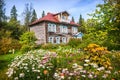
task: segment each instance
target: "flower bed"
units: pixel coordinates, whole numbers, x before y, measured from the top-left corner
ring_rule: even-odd
[[[43,50],[38,50],[30,51],[27,53],[21,56],[15,58],[11,64],[9,66],[8,72],[6,72],[6,73],[10,79],[19,80],[90,80],[88,79],[95,80],[109,80],[114,79],[112,80],[120,79],[120,73],[119,68],[116,69],[112,62],[110,57],[108,57],[108,55],[111,55],[111,53],[107,51],[107,49],[103,47],[102,48],[98,45],[94,44],[90,44],[85,50],[86,51],[81,51],[73,49],[66,49],[59,47],[55,52],[51,52]],[[116,60],[118,56],[115,56],[116,57]],[[94,52],[93,50],[94,48]],[[107,57],[106,55],[107,54]]]

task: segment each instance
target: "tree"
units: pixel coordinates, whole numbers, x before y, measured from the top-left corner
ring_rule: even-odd
[[[81,14],[80,13],[79,21],[80,22],[78,22],[80,26],[78,27],[78,31],[85,33],[86,31],[85,27],[85,23],[84,19],[83,19]]]
[[[28,5],[30,4],[25,4],[25,11],[23,12],[24,18],[24,20],[25,30],[29,31],[29,26],[27,25],[29,25],[31,21],[32,13],[33,9],[32,4]]]
[[[74,22],[74,17],[72,17],[72,21]]]
[[[42,17],[46,16],[45,15],[45,11],[42,12]]]
[[[79,21],[79,25],[82,25],[82,21],[83,19],[81,14],[80,13]]]
[[[18,16],[17,11],[15,5],[14,5],[11,10],[10,14],[11,16],[10,20],[14,20],[17,21],[17,14]]]
[[[6,18],[5,11],[5,7],[4,9],[5,5],[4,0],[0,0],[0,22],[1,22],[5,21],[7,17]]]
[[[21,34],[20,41],[21,45],[22,44],[21,50],[22,52],[26,52],[34,48],[35,46],[36,37],[35,36],[33,32],[25,32],[22,36]]]
[[[97,20],[99,23],[97,27],[103,31],[106,31],[108,35],[107,34],[107,39],[106,43],[109,49],[120,49],[120,36],[119,38],[120,34],[120,1],[118,0],[104,0],[104,4],[99,4],[97,7],[96,11],[93,15],[93,18]]]
[[[35,9],[34,9],[32,13],[32,17],[31,22],[35,21],[36,19],[37,21],[37,15]]]

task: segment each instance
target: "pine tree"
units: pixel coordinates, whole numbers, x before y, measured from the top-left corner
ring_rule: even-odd
[[[83,19],[81,14],[80,13],[79,21],[79,25],[82,25],[82,21]]]
[[[10,16],[11,15],[10,21],[13,20],[17,21],[17,11],[15,5],[14,5],[11,10]]]
[[[85,33],[86,32],[84,23],[85,23],[84,19],[83,19],[81,14],[80,13],[79,21],[80,22],[78,22],[80,26],[78,27],[78,31]]]
[[[37,19],[37,15],[35,9],[34,9],[32,13],[32,17],[31,22],[35,21]]]
[[[74,22],[74,17],[72,17],[72,22]]]
[[[45,15],[45,11],[42,12],[42,17],[46,16]]]
[[[7,17],[6,18],[5,11],[5,7],[4,9],[5,5],[5,4],[4,0],[0,0],[0,22],[1,22],[5,21]]]

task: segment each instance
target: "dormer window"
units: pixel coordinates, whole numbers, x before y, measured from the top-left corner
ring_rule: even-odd
[[[62,16],[62,19],[66,20],[66,16]]]

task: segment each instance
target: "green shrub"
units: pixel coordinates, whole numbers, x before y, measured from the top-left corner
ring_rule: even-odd
[[[81,43],[81,39],[73,38],[71,38],[68,43],[68,45],[74,48],[78,47]]]
[[[21,34],[20,40],[21,46],[22,44],[21,50],[22,52],[26,52],[32,49],[34,49],[35,45],[36,38],[33,32],[25,32],[22,36]]]
[[[41,48],[44,49],[57,49],[58,48],[58,44],[54,44],[49,43],[41,45]]]
[[[34,46],[30,45],[32,46],[28,45],[24,45],[21,47],[21,51],[24,53],[25,52],[31,51],[30,50],[34,49]]]

